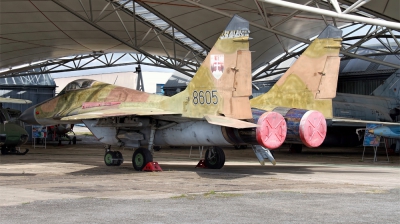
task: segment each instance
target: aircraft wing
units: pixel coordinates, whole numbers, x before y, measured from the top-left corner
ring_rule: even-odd
[[[61,118],[61,120],[68,121],[91,119],[110,117],[117,116],[124,116],[135,115],[139,116],[172,115],[179,115],[180,113],[168,111],[152,108],[109,108],[111,109],[99,110],[93,111],[65,117]],[[250,128],[257,127],[257,124],[256,124],[227,117],[211,115],[206,115],[205,117],[207,121],[211,124],[235,128]]]
[[[391,126],[395,125],[399,127],[400,123],[394,122],[387,122],[375,121],[363,120],[347,118],[332,118],[330,122],[332,122],[331,125],[334,126],[351,126],[358,127],[363,125],[364,124],[381,124],[387,126]]]
[[[28,104],[32,103],[32,101],[23,99],[8,98],[0,97],[0,103],[8,103],[23,104]]]
[[[205,117],[208,122],[208,123],[216,125],[241,129],[244,128],[250,128],[257,127],[257,124],[252,123],[232,118],[220,116],[210,115],[206,115]]]
[[[162,110],[161,109],[149,108],[110,108],[112,109],[98,110],[89,112],[70,116],[64,117],[60,119],[63,120],[77,120],[90,119],[101,118],[119,116],[124,116],[135,115],[140,116],[161,115],[165,115],[180,114],[180,113]]]

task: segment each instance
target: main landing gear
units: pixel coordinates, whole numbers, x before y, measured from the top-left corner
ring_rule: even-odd
[[[136,149],[132,157],[132,163],[135,170],[140,171],[145,167],[147,163],[152,162],[153,162],[153,157],[151,153],[148,149],[144,148],[140,148]]]
[[[112,151],[111,152],[110,147],[109,145],[106,149],[106,152],[104,157],[104,161],[107,166],[120,166],[123,162],[124,161],[123,158],[122,153],[118,151]]]
[[[225,160],[225,156],[224,152],[220,147],[214,146],[213,147],[209,147],[206,151],[205,156],[205,161],[204,159],[205,165],[206,167],[212,169],[220,169],[224,166]]]

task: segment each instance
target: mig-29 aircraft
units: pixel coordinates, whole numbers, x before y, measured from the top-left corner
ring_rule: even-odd
[[[275,165],[275,161],[269,150],[278,148],[286,139],[286,132],[295,141],[302,142],[311,147],[320,146],[326,134],[325,116],[332,116],[332,99],[336,91],[336,87],[339,64],[338,54],[341,41],[341,31],[331,26],[325,29],[303,54],[300,58],[299,64],[290,69],[267,96],[269,101],[261,102],[256,98],[250,102],[249,97],[252,93],[251,74],[251,53],[249,49],[249,22],[235,15],[222,33],[186,89],[171,97],[151,94],[92,80],[82,79],[71,82],[55,97],[28,109],[20,116],[21,120],[31,124],[52,125],[57,124],[84,123],[98,140],[107,145],[104,161],[108,165],[119,165],[123,162],[122,153],[110,149],[111,145],[137,148],[132,157],[133,168],[141,171],[147,163],[153,161],[152,152],[153,146],[209,146],[205,154],[205,164],[208,168],[221,169],[225,162],[225,154],[219,146],[237,145],[244,143],[251,144],[256,155],[262,165],[267,158]],[[286,125],[285,116],[289,120]]]
[[[26,104],[33,103],[29,100],[9,98],[0,97],[0,140],[1,154],[5,155],[8,154],[24,155],[30,150],[26,149],[24,152],[20,152],[17,148],[21,145],[26,143],[29,135],[17,119],[16,118],[22,113],[18,110],[16,110],[2,107],[2,103],[7,103]]]

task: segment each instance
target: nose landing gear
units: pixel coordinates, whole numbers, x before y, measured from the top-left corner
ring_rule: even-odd
[[[123,162],[124,161],[123,158],[122,153],[118,151],[108,151],[105,153],[104,160],[105,164],[108,166],[120,166]]]

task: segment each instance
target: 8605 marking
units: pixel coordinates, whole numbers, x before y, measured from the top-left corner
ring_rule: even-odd
[[[218,100],[217,91],[215,90],[204,90],[206,91],[200,90],[201,91],[194,90],[192,94],[193,98],[192,100],[193,104],[197,105],[198,104],[218,104]]]

